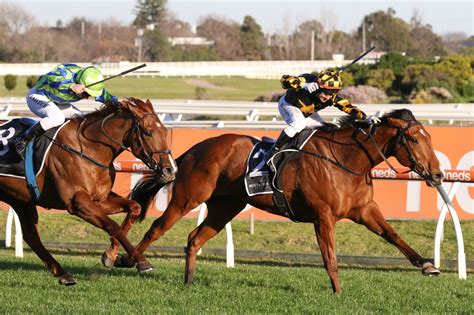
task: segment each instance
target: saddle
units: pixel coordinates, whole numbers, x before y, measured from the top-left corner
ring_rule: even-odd
[[[305,129],[291,140],[279,151],[273,156],[269,158],[272,168],[268,166],[265,159],[275,140],[265,137],[260,141],[255,144],[248,157],[247,167],[244,180],[246,191],[249,196],[253,196],[263,194],[273,194],[273,199],[283,216],[287,217],[296,222],[298,222],[290,206],[285,197],[281,188],[281,177],[279,175],[286,164],[290,161],[299,157],[301,153],[300,150],[317,130],[313,129]]]
[[[14,146],[13,141],[16,137],[22,135],[38,121],[30,118],[17,118],[0,125],[0,176],[8,176],[21,178],[25,178],[25,163],[17,153]],[[63,126],[60,126],[49,130],[42,136],[36,140],[33,146],[33,153],[32,162],[34,174],[40,173],[45,158],[59,130]]]

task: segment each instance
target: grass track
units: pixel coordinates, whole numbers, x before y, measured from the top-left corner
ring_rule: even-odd
[[[99,264],[98,256],[88,256],[55,255],[77,277],[78,285],[71,287],[62,287],[44,270],[38,267],[38,259],[29,251],[23,259],[13,258],[13,251],[0,249],[0,300],[0,313],[39,313],[43,314],[66,313],[92,314],[97,313],[118,313],[122,314],[185,313],[195,314],[210,313],[328,313],[332,314],[349,313],[388,313],[392,314],[421,313],[474,313],[474,281],[472,277],[465,281],[458,280],[456,273],[445,273],[435,278],[423,277],[419,271],[394,270],[388,271],[340,268],[343,293],[337,296],[333,295],[326,272],[321,267],[288,267],[239,264],[233,269],[226,269],[224,263],[199,259],[195,284],[187,287],[183,285],[184,260],[180,259],[151,258],[157,270],[140,277],[135,269],[106,271]]]
[[[281,91],[279,80],[248,79],[243,77],[171,77],[167,78],[159,77],[139,77],[128,76],[111,80],[106,82],[106,89],[115,95],[121,98],[132,96],[145,99],[147,98],[156,99],[195,99],[196,95],[195,90],[197,86],[191,83],[191,79],[207,82],[217,88],[207,87],[205,99],[229,100],[252,101],[257,97],[264,95],[272,91]],[[0,77],[0,97],[25,97],[27,92],[26,81],[26,77],[17,77],[17,87],[12,91],[6,91],[3,77]]]

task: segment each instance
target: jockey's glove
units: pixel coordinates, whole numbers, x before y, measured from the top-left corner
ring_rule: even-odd
[[[306,90],[311,93],[312,93],[318,90],[319,88],[318,84],[315,82],[309,82],[307,83],[303,83],[301,84],[301,88]]]
[[[371,116],[367,116],[366,119],[367,121],[372,123],[377,124],[381,122],[380,118],[375,115],[369,115]]]

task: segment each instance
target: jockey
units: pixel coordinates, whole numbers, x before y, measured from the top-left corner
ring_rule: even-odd
[[[325,122],[318,113],[318,111],[329,106],[333,106],[347,113],[357,119],[367,119],[376,123],[381,121],[376,115],[368,116],[361,110],[337,94],[342,89],[342,81],[339,72],[333,69],[327,69],[322,71],[316,76],[312,74],[303,74],[297,77],[288,75],[283,75],[280,81],[283,88],[287,90],[285,94],[280,98],[278,106],[279,111],[287,125],[282,132],[270,151],[269,158],[276,153],[292,138],[306,127],[312,127],[314,128],[322,126]]]
[[[29,90],[26,98],[27,104],[30,110],[37,115],[42,118],[39,122],[29,129],[26,135],[19,137],[13,141],[17,152],[23,158],[24,151],[28,143],[41,135],[47,130],[60,125],[64,123],[66,118],[71,118],[74,116],[82,116],[82,112],[71,103],[76,102],[82,99],[86,99],[90,96],[94,97],[96,101],[104,103],[108,101],[117,102],[118,98],[105,91],[103,82],[87,87],[89,85],[104,79],[102,73],[97,67],[91,66],[83,68],[74,64],[59,64],[51,71],[46,74],[39,77],[37,82],[34,87]]]

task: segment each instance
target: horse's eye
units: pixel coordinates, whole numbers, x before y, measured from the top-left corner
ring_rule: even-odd
[[[412,142],[414,144],[418,144],[418,140],[416,138],[412,137],[413,138],[409,138],[410,142]]]
[[[144,130],[144,134],[149,137],[153,136],[152,135],[152,131],[150,130]]]

